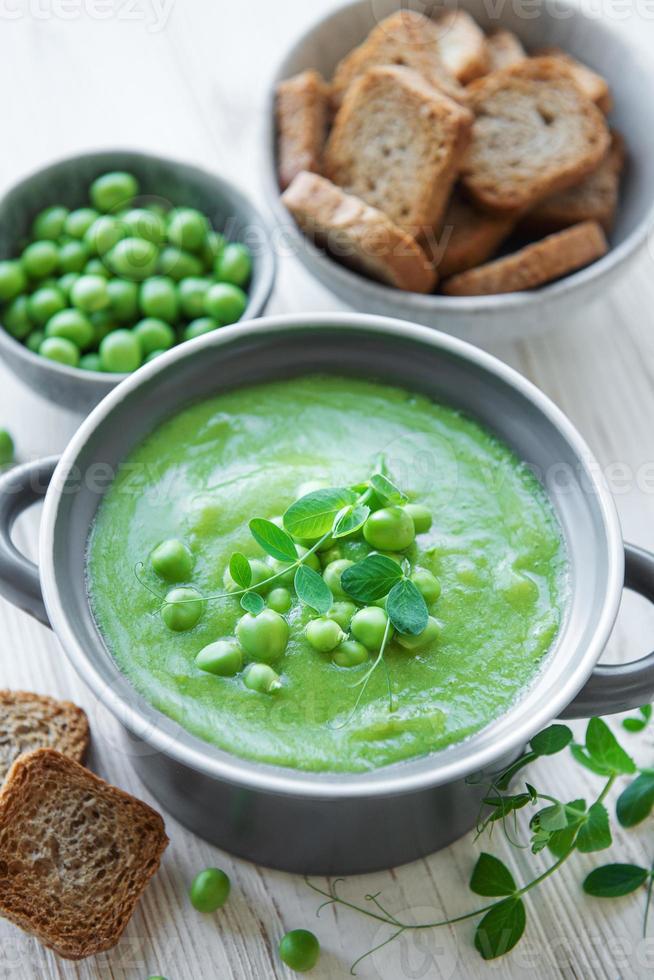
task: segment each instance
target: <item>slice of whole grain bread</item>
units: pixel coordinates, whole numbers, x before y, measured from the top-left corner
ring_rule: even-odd
[[[278,84],[277,90],[276,108],[278,139],[278,169],[280,188],[285,189],[300,171],[320,172],[322,152],[327,130],[328,102],[328,87],[318,71],[308,70]]]
[[[298,175],[282,196],[282,200],[308,237],[344,264],[371,277],[400,289],[423,293],[432,291],[436,283],[436,275],[432,265],[413,238],[394,225],[384,213],[371,207],[358,198],[347,194],[325,178],[315,174],[305,172]]]
[[[434,23],[438,34],[441,58],[445,66],[458,81],[464,85],[485,74],[489,69],[489,55],[485,35],[470,15],[463,10],[453,9],[445,11]]]
[[[600,223],[607,234],[613,225],[618,203],[620,179],[625,160],[625,146],[622,138],[617,132],[612,132],[611,146],[598,168],[576,185],[540,201],[522,220],[520,226],[527,234],[539,236],[548,234],[583,221],[592,220]]]
[[[361,45],[349,52],[336,67],[331,86],[331,97],[334,108],[338,108],[342,102],[346,92],[354,80],[370,68],[381,65],[398,65],[412,68],[428,82],[457,101],[465,101],[465,90],[444,65],[441,57],[440,38],[433,21],[419,13],[408,10],[403,10],[391,15],[380,22],[370,33]]]
[[[77,960],[110,949],[118,942],[150,878],[156,871],[168,842],[160,815],[139,800],[110,785],[65,755],[50,749],[38,749],[19,758],[11,768],[0,794],[0,914],[31,934],[63,958]]]
[[[492,73],[472,83],[468,88],[471,106],[476,114],[471,143],[463,161],[462,180],[466,191],[479,205],[492,211],[515,211],[530,207],[546,196],[576,184],[596,168],[608,150],[610,138],[604,116],[594,104],[582,94],[571,78],[568,69],[556,58],[532,58]]]
[[[496,253],[502,243],[510,234],[516,223],[512,215],[493,215],[476,208],[456,189],[451,198],[438,235],[437,246],[439,254],[435,256],[435,264],[440,278],[446,278],[484,263]]]
[[[609,248],[601,226],[595,222],[584,222],[552,235],[529,245],[519,251],[447,279],[442,285],[443,292],[449,295],[458,296],[487,295],[514,292],[537,287],[566,275],[587,265],[604,255]]]
[[[21,691],[0,690],[0,785],[4,779],[12,763],[22,754],[41,747],[48,747],[56,749],[78,762],[82,762],[88,748],[90,735],[87,717],[83,710],[68,701],[59,701],[49,697]]]
[[[526,58],[527,54],[519,38],[511,31],[504,29],[498,29],[487,36],[487,47],[489,58],[489,71],[495,71],[518,63]]]
[[[432,87],[415,72],[407,68],[383,66],[370,69],[350,86],[336,118],[324,151],[323,173],[333,182],[387,214],[390,220],[417,239],[439,222],[443,214],[468,143],[472,118],[468,111]]]
[[[608,82],[604,78],[560,48],[554,47],[544,47],[535,52],[536,55],[556,58],[567,67],[579,88],[586,96],[598,105],[602,112],[608,114],[612,107],[612,99]]]

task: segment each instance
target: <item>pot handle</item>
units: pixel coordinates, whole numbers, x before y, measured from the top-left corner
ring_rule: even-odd
[[[636,708],[654,700],[654,652],[638,660],[623,664],[609,664],[596,666],[590,678],[582,690],[561,714],[561,718],[583,718],[620,712]],[[624,587],[637,593],[654,603],[654,554],[630,544],[625,544],[625,574]]]
[[[41,459],[15,467],[0,477],[0,594],[19,608],[28,613],[45,625],[50,625],[43,600],[37,565],[22,554],[16,547],[11,536],[13,525],[22,512],[44,496],[51,481],[58,460],[56,456]]]

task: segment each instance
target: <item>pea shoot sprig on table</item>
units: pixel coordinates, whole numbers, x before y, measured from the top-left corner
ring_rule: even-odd
[[[236,552],[231,557],[223,579],[226,591],[204,596],[193,585],[177,586],[161,597],[140,578],[144,565],[137,566],[137,578],[161,600],[164,623],[175,632],[191,629],[201,619],[207,601],[239,599],[244,612],[232,637],[218,640],[199,651],[195,663],[200,669],[221,676],[234,676],[242,671],[246,655],[250,661],[242,677],[247,688],[272,695],[283,687],[283,680],[273,667],[283,657],[289,638],[289,626],[283,615],[292,607],[291,587],[297,600],[316,614],[306,625],[305,638],[316,651],[330,655],[338,668],[364,667],[353,686],[359,689],[351,714],[340,727],[344,727],[357,709],[375,672],[385,663],[384,655],[391,639],[410,652],[425,647],[437,638],[440,626],[427,607],[440,596],[440,582],[428,569],[411,566],[406,554],[418,534],[430,529],[433,517],[426,507],[412,502],[386,475],[382,458],[368,480],[353,486],[312,489],[301,493],[281,517],[270,520],[256,517],[249,521],[250,534],[267,557],[266,561]],[[158,576],[171,582],[190,582],[194,557],[185,542],[173,538],[158,545],[149,557],[152,568]],[[356,562],[343,558],[340,543],[354,537],[363,538],[371,550],[362,560]],[[388,677],[389,707],[393,711],[392,686]]]
[[[306,878],[307,886],[324,898],[316,913],[328,906],[339,906],[389,926],[390,934],[384,941],[366,952],[351,965],[352,975],[363,960],[407,932],[422,931],[478,919],[474,937],[474,946],[485,961],[501,956],[513,949],[523,936],[527,920],[524,897],[551,877],[576,853],[592,853],[610,848],[613,838],[606,800],[617,779],[626,776],[634,777],[616,799],[617,822],[624,828],[634,827],[649,817],[654,807],[654,769],[639,768],[602,719],[593,717],[588,723],[584,744],[575,743],[570,729],[566,725],[554,724],[531,739],[528,750],[506,769],[493,777],[483,802],[484,810],[477,827],[478,836],[501,825],[510,844],[522,849],[529,846],[534,856],[549,851],[552,861],[524,884],[518,885],[511,871],[500,859],[486,852],[481,853],[473,869],[469,885],[472,893],[492,900],[479,905],[470,911],[448,918],[416,924],[405,922],[381,904],[380,893],[365,895],[365,904],[348,901],[338,892],[342,879],[336,879],[323,887]],[[539,790],[527,781],[519,792],[508,792],[510,784],[526,766],[537,759],[557,754],[568,747],[577,762],[604,781],[590,806],[584,798],[565,802]],[[654,865],[644,868],[632,864],[612,863],[597,867],[585,877],[582,888],[588,895],[612,900],[642,888],[646,891],[643,926],[645,936],[654,882]],[[529,821],[530,838],[528,844],[519,841],[517,813],[529,807],[536,809]],[[652,714],[645,705],[640,714],[647,724]]]

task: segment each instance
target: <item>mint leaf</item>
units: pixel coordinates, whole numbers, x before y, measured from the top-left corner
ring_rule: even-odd
[[[475,935],[474,945],[484,960],[488,960],[504,955],[512,949],[519,941],[524,931],[526,923],[526,915],[523,900],[510,898],[498,903],[491,908],[478,925]]]
[[[583,888],[586,893],[596,897],[613,898],[626,895],[634,891],[644,884],[649,875],[648,870],[632,864],[619,864],[615,863],[599,867],[590,872],[583,883]]]
[[[576,841],[576,848],[583,853],[588,853],[604,849],[610,846],[612,842],[612,838],[607,810],[600,802],[592,804],[588,811],[586,821],[582,823]]]
[[[296,569],[294,581],[295,590],[299,599],[305,604],[322,614],[328,612],[333,602],[333,595],[321,576],[314,570],[303,564]]]
[[[338,519],[333,528],[332,533],[333,538],[337,539],[353,533],[360,529],[367,519],[370,513],[370,508],[364,505],[356,505],[355,507],[347,509],[345,513]]]
[[[293,562],[297,560],[297,548],[288,533],[270,521],[256,517],[249,522],[249,526],[251,534],[264,551],[272,557],[281,561]]]
[[[654,806],[654,772],[645,772],[638,776],[619,796],[616,806],[616,812],[618,820],[622,826],[629,828],[635,826],[648,817]]]
[[[232,554],[229,564],[229,572],[232,579],[240,588],[248,588],[252,580],[252,571],[248,559],[239,552]]]
[[[348,488],[326,488],[308,494],[293,503],[284,514],[283,520],[286,531],[295,538],[316,540],[331,531],[336,516],[345,507],[355,504],[358,499],[357,494]]]
[[[371,486],[377,494],[389,502],[398,504],[404,502],[408,499],[405,494],[382,473],[374,473],[369,482]]]
[[[246,592],[241,598],[240,603],[243,609],[255,616],[259,614],[265,607],[265,603],[262,597],[258,593],[252,592]]]
[[[482,852],[479,857],[472,874],[469,886],[472,891],[481,896],[503,896],[513,894],[517,888],[511,873],[501,860],[490,854]]]
[[[345,592],[357,601],[365,603],[375,601],[387,595],[396,583],[402,579],[403,573],[398,563],[384,556],[377,554],[372,554],[344,570],[341,577],[341,585]]]
[[[410,579],[402,579],[393,586],[386,601],[386,610],[393,626],[402,634],[417,635],[423,632],[427,626],[429,618],[425,600],[415,584]]]
[[[610,773],[621,774],[630,774],[636,771],[635,763],[621,747],[606,723],[598,717],[590,718],[586,733],[586,749],[589,755],[595,763],[607,769]]]
[[[540,756],[556,754],[564,749],[572,740],[573,736],[572,732],[567,726],[559,724],[553,724],[536,735],[531,739],[530,744],[532,750]]]

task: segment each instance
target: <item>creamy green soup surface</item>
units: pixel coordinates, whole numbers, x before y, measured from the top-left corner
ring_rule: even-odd
[[[161,425],[126,459],[100,506],[89,540],[89,594],[98,626],[120,668],[148,701],[195,735],[240,757],[308,771],[359,772],[417,757],[461,741],[506,711],[532,681],[559,629],[566,603],[566,559],[561,534],[547,497],[532,473],[507,447],[468,417],[419,395],[382,384],[329,376],[313,376],[241,389],[192,405]],[[441,595],[428,609],[441,626],[437,642],[411,653],[392,640],[355,713],[356,683],[373,662],[343,669],[309,645],[303,630],[315,613],[295,600],[286,616],[291,632],[286,652],[275,666],[283,687],[272,696],[247,689],[241,676],[221,677],[200,671],[193,661],[200,649],[219,638],[231,637],[243,612],[236,597],[207,601],[199,623],[186,632],[174,632],[164,624],[159,600],[136,579],[135,568],[143,562],[142,581],[163,596],[169,587],[153,571],[148,558],[162,539],[179,538],[192,549],[194,565],[189,582],[206,597],[224,592],[223,575],[233,552],[265,558],[249,533],[249,519],[282,515],[308,480],[331,486],[350,486],[368,478],[381,452],[394,482],[434,514],[430,531],[418,535],[407,553],[410,563],[430,570],[441,582]],[[341,544],[344,556],[358,561],[370,551],[360,535]]]

